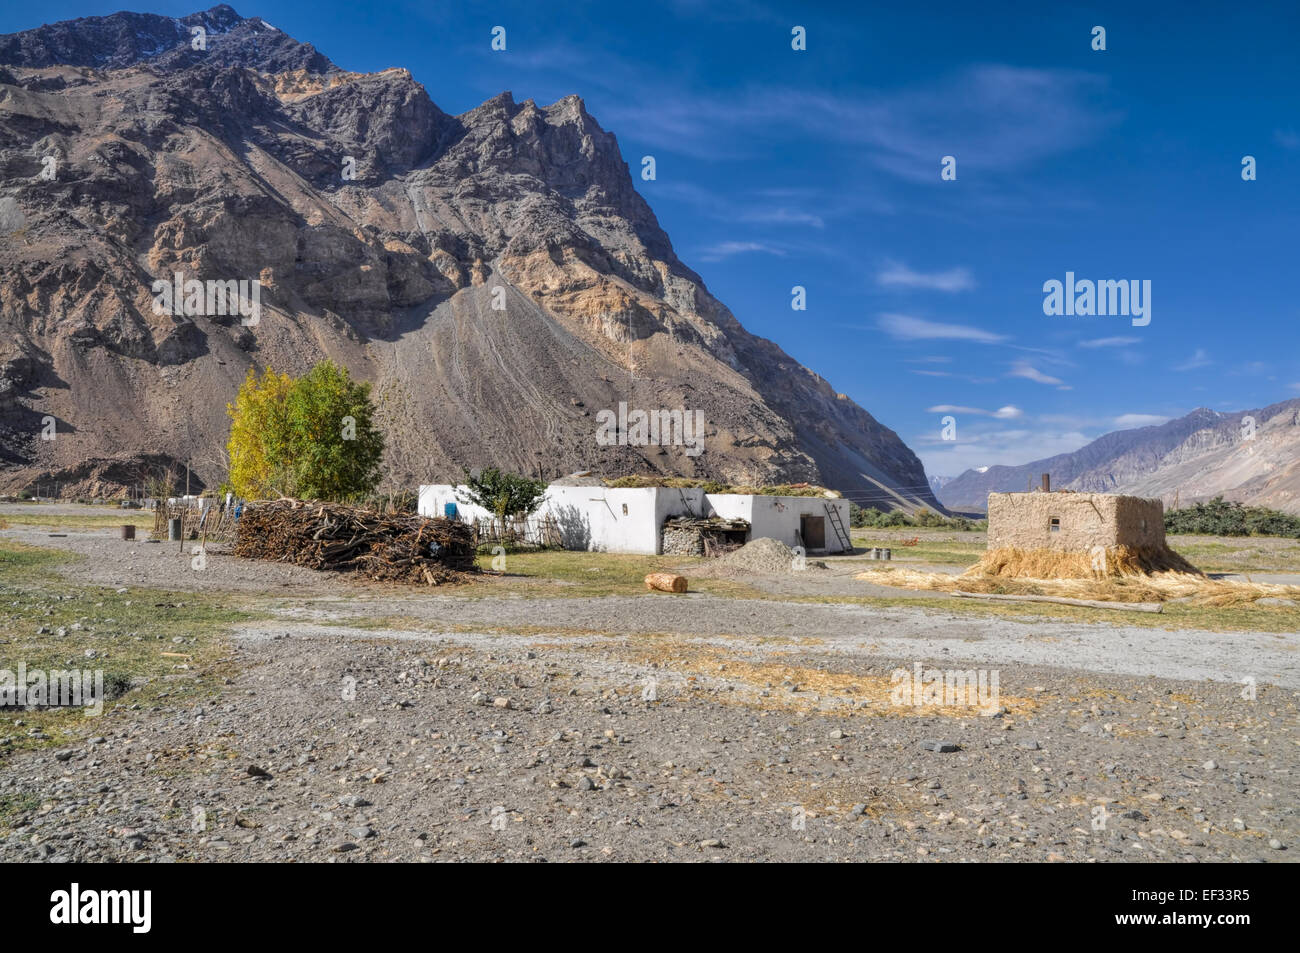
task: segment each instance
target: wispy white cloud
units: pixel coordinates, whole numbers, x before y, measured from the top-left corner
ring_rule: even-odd
[[[949,323],[934,322],[912,316],[894,313],[886,313],[879,316],[878,327],[895,338],[901,340],[952,340],[971,341],[981,343],[996,343],[1006,340],[1005,336],[976,327]]]
[[[958,475],[966,470],[996,465],[1016,465],[1076,450],[1090,442],[1092,438],[1077,430],[1062,431],[1059,427],[1042,428],[1026,427],[1011,429],[981,429],[978,425],[964,426],[958,425],[956,441],[944,441],[939,427],[914,436],[907,442],[916,449],[928,474]]]
[[[1209,357],[1206,351],[1199,347],[1188,360],[1174,367],[1173,370],[1181,372],[1189,371],[1208,366],[1214,363]]]
[[[800,225],[821,229],[825,227],[825,219],[820,215],[803,210],[781,207],[767,209],[759,207],[741,213],[738,217],[740,221],[762,224]]]
[[[1114,426],[1120,429],[1130,429],[1162,424],[1171,419],[1167,416],[1150,414],[1129,413],[1118,416],[1113,419]]]
[[[886,263],[876,278],[878,284],[888,287],[901,287],[954,292],[970,289],[974,287],[974,282],[970,269],[958,267],[943,271],[926,273],[916,271],[904,264],[890,261]]]
[[[1284,148],[1294,151],[1300,149],[1300,134],[1293,128],[1282,129],[1281,128],[1274,130],[1274,140]]]
[[[1117,336],[1080,341],[1079,346],[1083,348],[1101,348],[1124,347],[1138,343],[1140,339],[1133,336]]]
[[[820,141],[847,143],[865,147],[869,161],[890,174],[915,182],[939,183],[939,157],[953,155],[962,169],[1001,172],[1018,170],[1086,144],[1117,122],[1121,116],[1099,104],[1106,92],[1107,80],[1102,74],[984,63],[915,87],[900,90],[850,89],[819,95],[803,90],[759,84],[726,96],[704,95],[669,82],[653,83],[654,97],[624,102],[606,110],[611,126],[637,130],[638,137],[663,149],[705,157],[734,156],[739,148],[761,149],[777,130],[801,132]]]
[[[1028,361],[1017,361],[1012,366],[1007,376],[1027,379],[1041,384],[1056,386],[1060,389],[1071,389],[1062,379],[1045,374]]]
[[[701,260],[713,262],[719,261],[742,254],[758,253],[782,256],[786,254],[784,250],[766,243],[751,241],[726,241],[704,248],[700,253]]]
[[[1008,405],[993,411],[973,407],[943,404],[934,406],[927,409],[927,413],[941,413],[954,414],[958,413],[1002,419],[1015,419],[1023,416],[1023,411],[1013,405]]]

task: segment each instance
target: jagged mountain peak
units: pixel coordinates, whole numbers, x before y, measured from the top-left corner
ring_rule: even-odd
[[[504,93],[450,117],[402,67],[371,74],[347,73],[276,29],[223,7],[201,14],[224,29],[203,55],[191,52],[183,19],[90,18],[0,38],[1,80],[18,87],[0,118],[0,193],[26,220],[20,237],[0,244],[0,427],[5,437],[0,482],[20,486],[95,459],[186,461],[206,481],[219,482],[226,406],[250,366],[299,372],[328,356],[374,383],[389,440],[386,475],[394,487],[456,477],[464,466],[495,465],[548,477],[585,468],[608,475],[651,472],[747,483],[814,482],[906,507],[937,506],[918,460],[895,434],[773,343],[751,335],[680,258],[635,184],[613,133],[602,128],[576,94],[545,106]],[[700,410],[707,422],[704,453],[686,456],[680,446],[605,445],[596,440],[595,412],[621,406]],[[258,281],[261,311],[256,327],[224,313],[168,314],[151,307],[150,287],[177,274],[205,281]],[[46,414],[62,422],[57,442],[36,439]],[[41,155],[60,155],[58,176],[39,179]],[[58,60],[95,66],[93,73],[49,72]],[[109,479],[107,467],[72,482]]]
[[[38,68],[62,65],[115,71],[141,65],[165,71],[184,69],[201,64],[250,68],[274,73],[298,68],[321,74],[339,69],[309,44],[299,42],[258,17],[244,19],[228,5],[223,4],[179,18],[155,14],[126,12],[63,21],[0,37],[0,64]],[[194,49],[194,28],[203,28],[205,49]]]

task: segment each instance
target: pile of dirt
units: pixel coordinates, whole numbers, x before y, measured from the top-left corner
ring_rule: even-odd
[[[800,558],[796,552],[778,540],[762,537],[750,541],[743,546],[715,560],[713,566],[725,573],[785,574],[815,568],[825,568],[824,564]]]
[[[375,580],[421,582],[433,585],[461,580],[464,574],[475,570],[475,548],[471,528],[459,521],[402,514],[383,514],[374,510],[338,504],[286,500],[248,504],[239,519],[234,554],[240,557],[288,562],[316,570],[353,571]]]

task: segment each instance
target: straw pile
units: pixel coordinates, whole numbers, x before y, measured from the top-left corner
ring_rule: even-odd
[[[893,587],[930,591],[1043,596],[1120,603],[1161,603],[1177,600],[1204,606],[1226,606],[1247,604],[1264,597],[1300,598],[1300,586],[1212,580],[1202,574],[1166,571],[1149,574],[1105,575],[1094,573],[1092,578],[1045,579],[1017,578],[984,574],[978,565],[958,576],[899,568],[872,569],[855,574],[855,579]]]
[[[1007,547],[988,550],[967,574],[1019,579],[1079,579],[1094,580],[1106,577],[1135,577],[1166,573],[1186,574],[1202,578],[1202,572],[1167,546],[1139,547],[1121,545],[1097,549],[1096,557],[1104,557],[1104,567],[1095,564],[1093,554],[1088,552],[1039,549],[1029,550]]]
[[[241,557],[290,563],[312,569],[355,572],[374,580],[424,583],[434,585],[461,579],[462,574],[475,570],[475,548],[470,527],[458,521],[440,518],[430,519],[408,514],[382,514],[374,510],[339,504],[284,500],[247,504],[239,520],[234,554]]]

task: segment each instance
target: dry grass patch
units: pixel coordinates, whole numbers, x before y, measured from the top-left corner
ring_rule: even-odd
[[[1057,597],[1119,603],[1154,603],[1183,602],[1202,607],[1227,607],[1248,605],[1264,597],[1300,599],[1300,586],[1276,584],[1214,580],[1194,570],[1190,572],[1174,569],[1146,571],[1143,554],[1121,552],[1105,573],[1079,567],[1090,567],[1088,554],[1029,553],[1012,560],[1013,551],[993,551],[974,568],[957,576],[899,568],[868,569],[855,575],[856,579],[886,586],[937,592]]]
[[[657,664],[662,670],[686,677],[688,684],[704,679],[742,683],[754,689],[753,693],[733,700],[717,697],[718,704],[736,703],[759,709],[828,714],[842,716],[971,718],[979,715],[971,706],[897,705],[893,701],[894,681],[888,675],[861,675],[824,668],[770,661],[756,662],[734,657],[723,649],[711,646],[692,646],[666,640],[651,650],[635,650],[632,654],[637,661]],[[1011,715],[1031,713],[1037,706],[1037,700],[999,693],[997,703]],[[828,700],[842,702],[868,702],[866,707],[838,707],[829,710],[823,703]],[[788,691],[788,685],[797,686],[798,691]],[[757,693],[770,690],[767,697]]]

